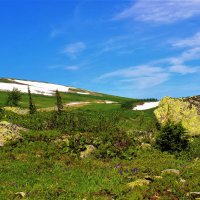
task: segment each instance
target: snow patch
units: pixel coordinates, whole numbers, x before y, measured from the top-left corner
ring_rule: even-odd
[[[77,94],[90,95],[90,93],[86,92],[77,92]]]
[[[40,94],[50,96],[54,95],[55,91],[58,90],[61,92],[68,92],[70,87],[54,84],[40,82],[28,81],[18,80],[12,79],[8,79],[17,83],[0,83],[0,90],[8,91],[12,91],[14,87],[15,88],[19,90],[24,93],[27,93],[28,91],[28,85],[30,88],[31,93],[36,94]]]
[[[145,110],[157,107],[158,106],[160,101],[156,102],[146,102],[142,105],[137,105],[137,106],[132,109],[134,110]]]
[[[118,102],[110,101],[106,100],[105,103],[108,104],[114,104]]]
[[[92,102],[71,102],[67,104],[64,105],[69,106],[82,105],[90,104]]]

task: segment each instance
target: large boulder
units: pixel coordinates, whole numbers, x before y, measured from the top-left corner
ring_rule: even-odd
[[[200,135],[200,96],[194,96],[196,97],[183,98],[177,99],[169,97],[166,97],[161,100],[158,107],[154,112],[158,120],[162,125],[166,124],[166,122],[170,121],[176,123],[181,122],[183,126],[188,132],[189,135]]]

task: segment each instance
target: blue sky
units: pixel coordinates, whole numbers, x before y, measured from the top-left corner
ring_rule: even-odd
[[[86,0],[0,0],[0,76],[25,79],[47,81],[121,96],[145,98],[150,97],[160,98],[166,95],[176,97],[200,94],[200,0]]]

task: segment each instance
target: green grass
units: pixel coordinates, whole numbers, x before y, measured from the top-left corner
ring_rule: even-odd
[[[109,95],[103,95],[103,94],[100,96],[87,95],[71,93],[61,93],[62,97],[63,103],[67,103],[77,101],[89,101],[106,100],[115,101],[120,103],[125,101],[130,100],[129,98],[113,96]],[[56,99],[54,96],[50,96],[38,95],[33,94],[33,100],[38,108],[42,108],[51,107],[56,105]],[[23,94],[22,97],[22,99],[19,105],[20,107],[24,108],[28,108],[28,94]],[[4,106],[6,102],[7,98],[7,92],[3,91],[0,91],[0,106]],[[134,100],[137,101],[139,100]]]
[[[154,146],[155,137],[157,133],[157,122],[152,109],[144,111],[134,111],[121,108],[121,103],[131,100],[126,98],[107,95],[98,96],[62,93],[64,103],[75,101],[84,101],[107,100],[119,102],[119,104],[100,104],[94,103],[78,108],[69,108],[58,115],[53,112],[39,112],[34,115],[20,115],[8,111],[2,112],[2,119],[27,128],[28,130],[22,133],[22,138],[11,142],[0,148],[0,200],[21,199],[21,197],[16,195],[17,192],[25,192],[26,195],[24,199],[33,200],[52,200],[56,199],[69,200],[108,200],[112,199],[121,200],[142,200],[155,199],[155,195],[159,196],[161,200],[192,200],[192,196],[188,196],[188,192],[200,191],[200,159],[200,137],[192,138],[190,142],[190,148],[176,155],[158,151]],[[51,97],[39,95],[33,95],[33,98],[38,108],[43,108],[50,107],[55,105],[55,97]],[[130,189],[127,184],[139,179],[144,179],[148,177],[152,180],[148,186],[143,186]],[[80,152],[86,149],[86,145],[94,145],[96,149],[88,158],[80,159]],[[180,170],[180,175],[162,175],[162,170],[168,168],[176,169]],[[23,108],[28,108],[28,95],[24,94],[19,106]],[[4,105],[7,96],[7,92],[0,92],[0,105]],[[149,143],[152,145],[150,149],[144,149],[141,147],[142,143]],[[156,179],[155,176],[162,176],[162,179]],[[145,100],[133,100],[137,103]],[[181,182],[181,179],[185,179],[185,183]],[[62,138],[68,139],[68,142]]]
[[[60,148],[52,141],[37,140],[30,142],[26,140],[14,145],[8,145],[0,149],[0,200],[14,199],[18,199],[15,193],[22,192],[26,193],[26,199],[34,200],[47,199],[64,199],[68,200],[97,199],[108,200],[113,198],[121,200],[148,199],[152,198],[156,192],[162,199],[193,199],[187,196],[188,191],[200,191],[200,177],[196,175],[200,173],[200,161],[188,161],[153,149],[148,151],[142,150],[138,150],[137,155],[133,160],[129,161],[117,159],[102,160],[92,157],[82,160],[67,153],[64,147]],[[161,176],[161,171],[168,168],[172,168],[180,170],[180,175],[165,175],[162,179],[154,180],[149,186],[141,187],[137,187],[133,190],[128,189],[127,184],[128,183],[138,179],[143,179],[147,176]],[[39,135],[43,137],[47,136],[53,139],[61,134],[55,132],[43,132]],[[186,185],[180,182],[181,178],[186,180]],[[166,192],[170,189],[171,192]]]
[[[86,105],[80,108],[82,110],[87,110],[102,111],[111,111],[120,109],[120,104],[100,104],[92,103],[94,104]]]

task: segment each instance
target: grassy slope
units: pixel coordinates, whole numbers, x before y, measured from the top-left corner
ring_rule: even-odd
[[[63,103],[67,103],[75,101],[87,101],[104,100],[108,100],[118,102],[120,103],[125,101],[132,100],[134,99],[132,99],[123,97],[119,97],[115,96],[102,94],[101,96],[86,95],[71,93],[62,93]],[[38,95],[33,94],[33,99],[35,103],[38,108],[42,108],[55,106],[56,99],[52,96],[48,96]],[[23,94],[22,97],[22,99],[20,103],[20,107],[24,108],[28,108],[28,96],[27,94]],[[6,105],[5,104],[7,97],[7,92],[0,91],[0,106]],[[136,99],[135,101],[137,101]]]
[[[196,175],[200,173],[200,161],[193,162],[175,158],[174,156],[154,150],[149,151],[138,151],[138,155],[132,161],[128,161],[116,159],[106,160],[100,160],[92,158],[81,160],[76,157],[72,158],[64,150],[56,146],[54,142],[38,141],[28,143],[24,141],[15,146],[6,146],[0,149],[0,200],[14,199],[18,199],[15,193],[20,192],[26,192],[26,199],[35,200],[45,199],[52,200],[57,199],[76,200],[91,199],[102,200],[108,200],[114,198],[120,200],[136,200],[151,199],[156,194],[162,198],[167,200],[176,199],[193,199],[186,195],[190,191],[200,191],[200,177]],[[161,171],[167,168],[171,168],[180,169],[181,176],[173,175],[165,175],[162,179],[154,180],[149,186],[143,187],[137,187],[133,190],[129,190],[126,185],[130,182],[146,176],[157,176],[161,175]],[[185,184],[180,182],[181,178],[186,180]]]
[[[200,177],[196,175],[200,173],[200,161],[193,158],[199,157],[199,147],[200,142],[199,138],[195,138],[196,143],[192,147],[189,152],[183,152],[183,155],[179,157],[160,152],[154,149],[148,150],[137,150],[137,155],[130,161],[116,158],[112,159],[98,159],[94,157],[83,160],[79,159],[79,155],[72,156],[67,152],[65,147],[56,145],[54,141],[55,137],[59,137],[62,133],[56,130],[50,130],[41,132],[35,131],[23,133],[25,139],[15,144],[6,145],[0,149],[0,199],[4,200],[11,199],[21,199],[14,193],[21,192],[26,192],[26,199],[35,200],[45,199],[52,200],[56,199],[77,200],[89,199],[104,200],[114,199],[121,200],[136,200],[151,199],[156,194],[162,198],[168,200],[175,199],[193,199],[187,196],[188,191],[200,191]],[[122,119],[122,125],[128,130],[132,130],[136,129],[148,131],[155,122],[153,113],[153,109],[146,111],[136,111],[122,110],[119,104],[114,105],[110,104],[92,104],[77,109],[72,107],[70,110],[101,113],[105,112],[110,113],[114,111],[120,112],[120,116]],[[128,189],[126,185],[130,182],[138,179],[142,179],[147,176],[157,176],[161,175],[161,171],[167,168],[172,168],[179,169],[181,173],[179,176],[173,175],[165,175],[162,179],[154,180],[149,186],[136,188],[133,190]],[[75,101],[110,100],[120,102],[131,100],[129,99],[107,95],[100,96],[94,96],[71,94],[62,94],[64,103]],[[50,97],[38,95],[34,95],[34,100],[38,107],[50,107],[55,105],[55,97]],[[28,108],[28,97],[25,93],[19,106]],[[7,96],[6,92],[0,92],[0,104],[3,106]],[[186,180],[186,183],[180,183],[181,178]],[[22,117],[15,114],[14,119]],[[26,137],[32,138],[31,142],[26,139]],[[41,136],[37,139],[37,135]]]

